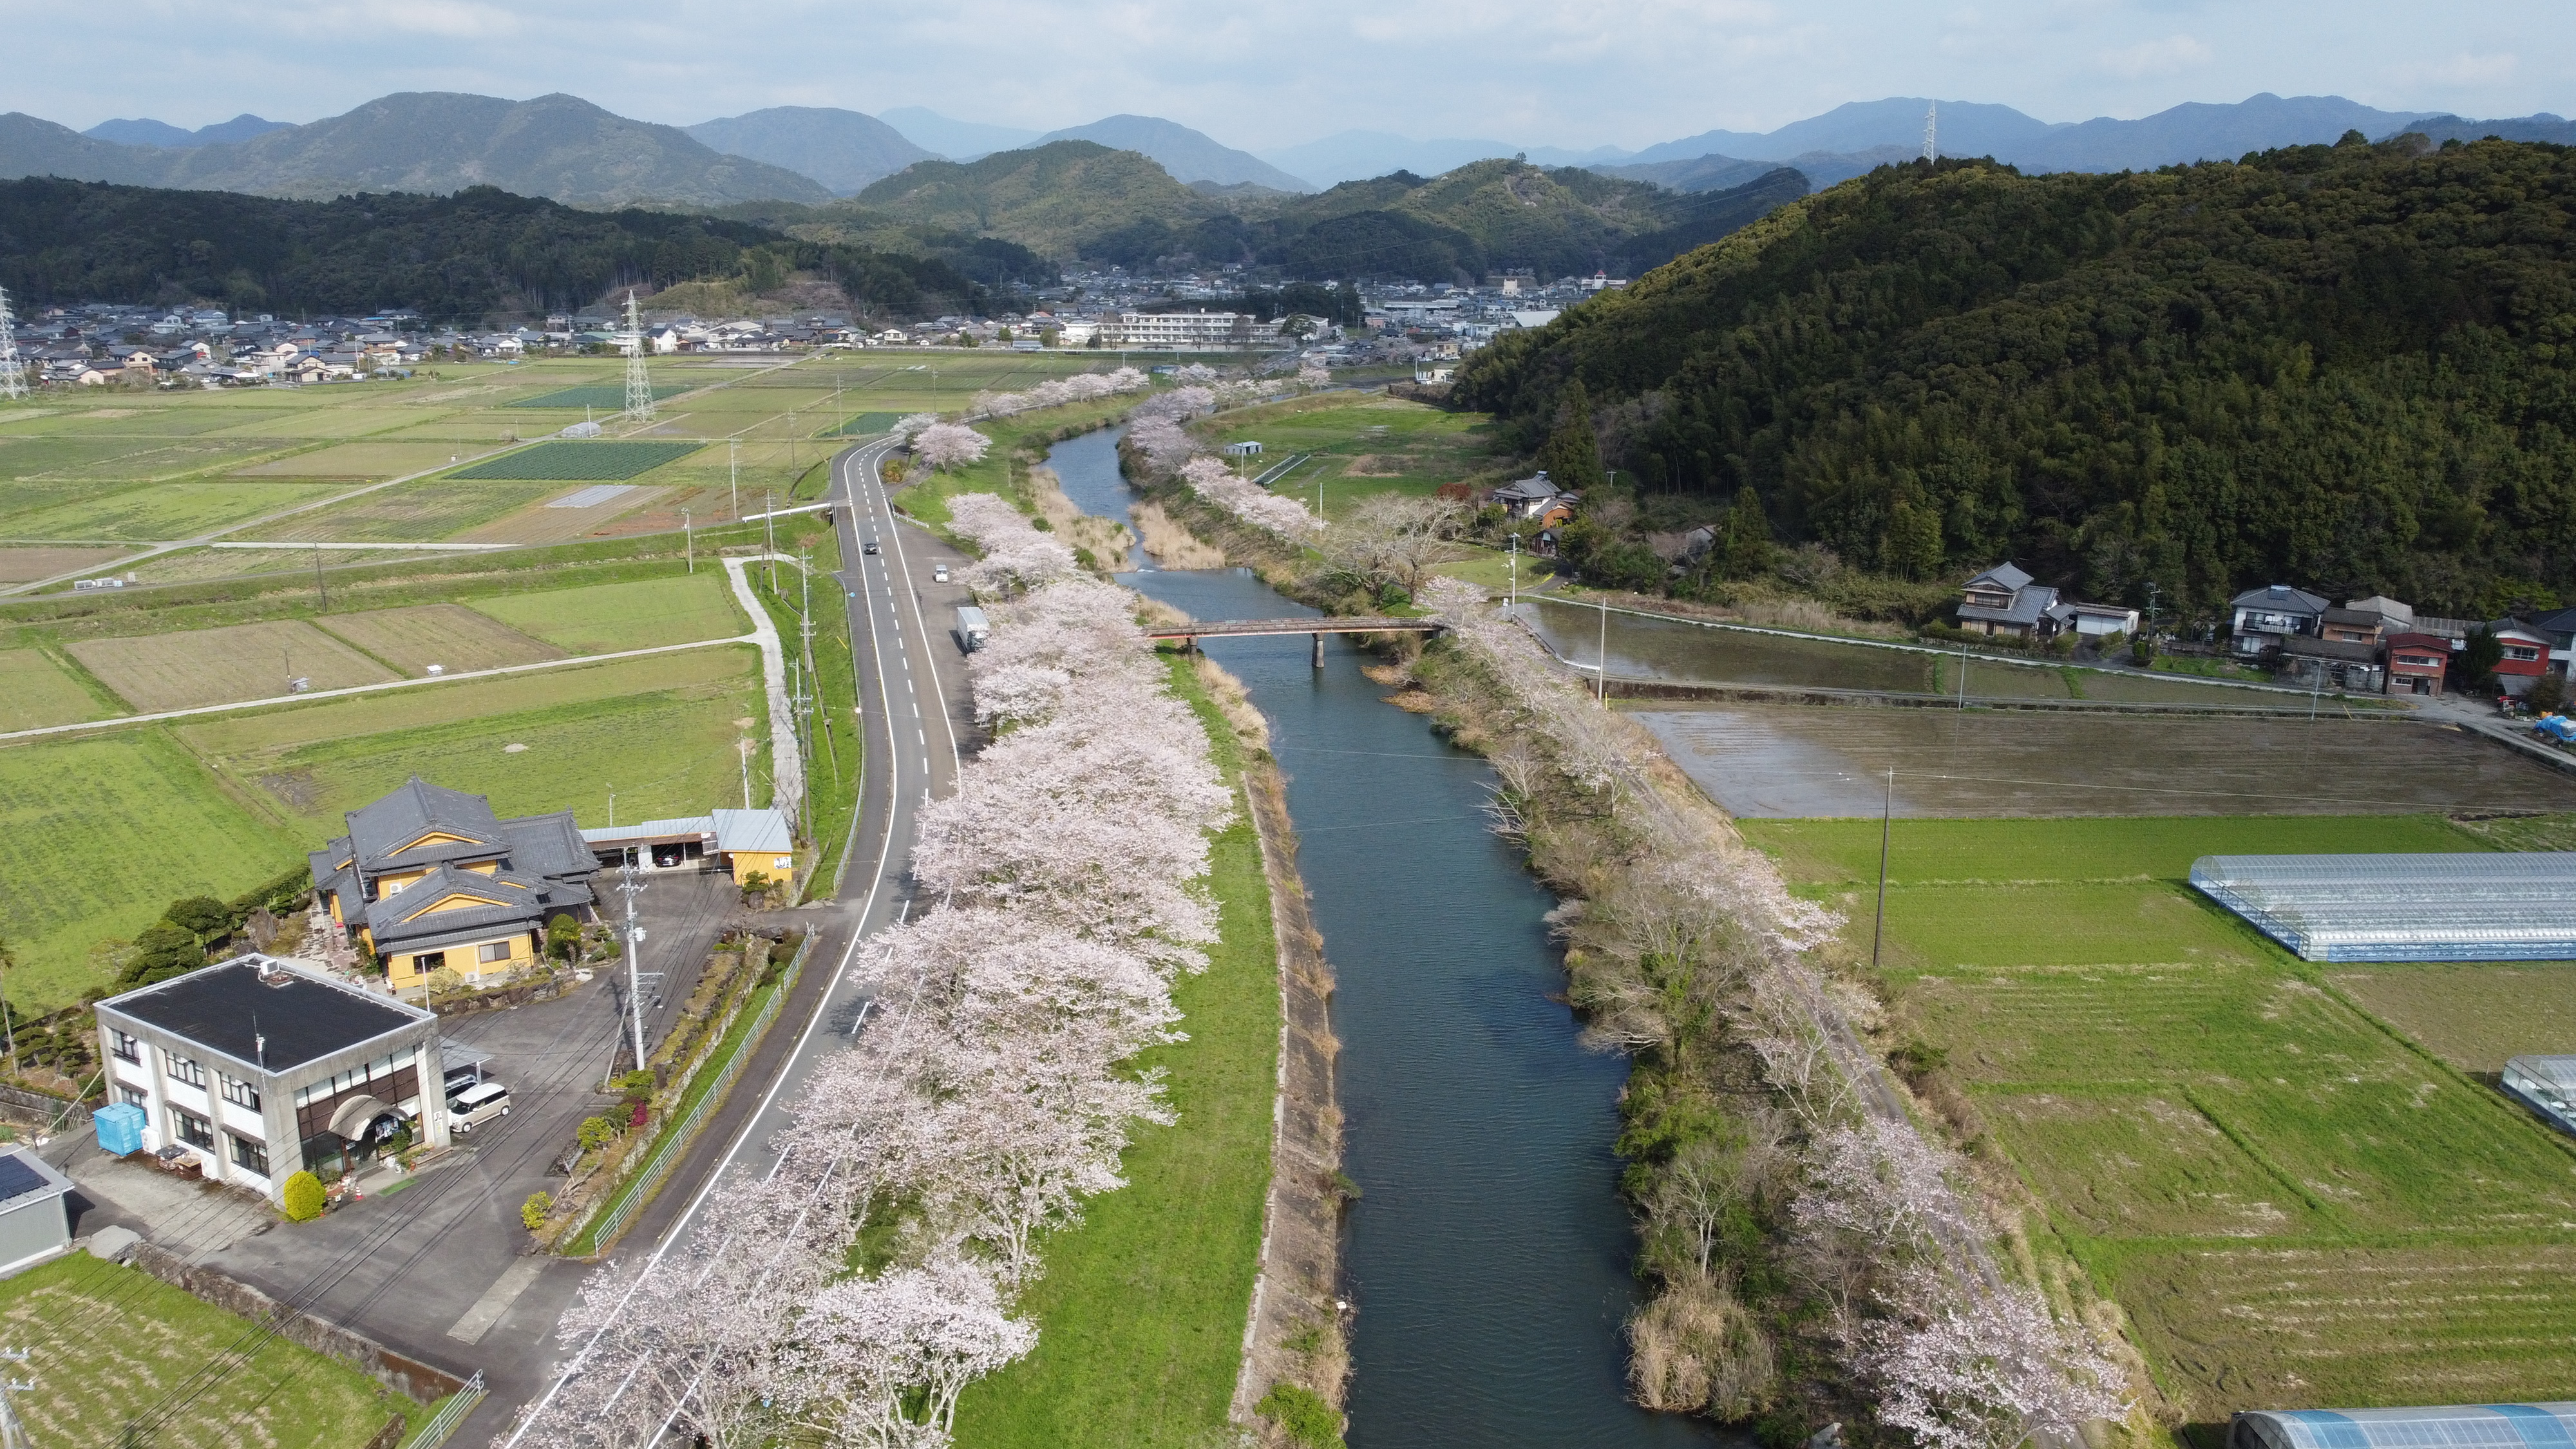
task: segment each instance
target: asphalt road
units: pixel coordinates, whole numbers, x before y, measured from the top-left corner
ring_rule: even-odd
[[[893,444],[882,441],[847,450],[834,460],[831,499],[844,567],[840,572],[856,667],[856,700],[832,702],[861,715],[865,753],[860,801],[840,897],[787,916],[816,935],[815,950],[791,1000],[723,1109],[618,1250],[621,1257],[655,1253],[686,1240],[714,1188],[730,1178],[757,1178],[773,1166],[797,1087],[818,1061],[846,1048],[863,1021],[868,1000],[867,942],[913,909],[909,868],[919,806],[952,790],[963,748],[975,744],[963,653],[952,632],[954,608],[970,599],[962,586],[933,580],[936,565],[960,566],[968,559],[897,515],[878,471]],[[500,1435],[522,1403],[545,1392],[571,1354],[540,1351],[541,1382],[530,1384],[515,1373],[459,1431],[458,1442]],[[556,1317],[583,1269],[559,1262],[543,1271]]]

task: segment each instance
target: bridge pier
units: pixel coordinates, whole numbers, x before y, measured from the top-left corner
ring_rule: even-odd
[[[1320,671],[1324,666],[1324,635],[1321,631],[1311,635],[1312,643],[1312,667]]]

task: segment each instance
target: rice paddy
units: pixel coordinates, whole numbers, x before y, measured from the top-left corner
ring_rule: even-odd
[[[2576,1217],[2576,1149],[2466,1072],[2491,1071],[2507,1048],[2576,1050],[2576,1013],[2564,1008],[2571,967],[2393,966],[2319,974],[2189,891],[2180,876],[2200,853],[2476,851],[2483,842],[2438,816],[1896,819],[1890,833],[1888,914],[1879,980],[1890,1005],[1890,1036],[1939,1047],[1983,1134],[2029,1193],[2043,1236],[2121,1304],[2172,1421],[2218,1426],[2232,1409],[2269,1405],[2362,1405],[2552,1397],[2576,1371],[2576,1289],[2567,1234]],[[1745,836],[1778,857],[1800,889],[1845,909],[1847,949],[1868,960],[1880,827],[1874,819],[1744,821]]]
[[[698,443],[558,439],[537,444],[450,474],[454,479],[571,480],[617,481],[632,478],[697,451]]]
[[[324,617],[317,621],[320,627],[408,677],[423,677],[433,666],[452,674],[565,657],[565,650],[526,635],[485,614],[460,604],[436,604]]]
[[[300,620],[277,620],[199,630],[72,642],[65,648],[81,665],[140,713],[148,713],[288,695],[299,678],[315,691],[388,681],[399,676],[362,653]]]
[[[711,564],[696,573],[637,581],[504,595],[476,600],[475,608],[515,629],[580,655],[737,636],[749,630],[720,568]]]

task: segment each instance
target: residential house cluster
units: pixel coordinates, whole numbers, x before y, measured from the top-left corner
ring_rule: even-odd
[[[2233,599],[2228,648],[2237,659],[2277,665],[2285,679],[2347,689],[2421,695],[2442,694],[2456,657],[2466,650],[2471,634],[2483,630],[2495,639],[2501,654],[2493,670],[2501,693],[2520,698],[2545,674],[2565,677],[2576,652],[2576,608],[2485,621],[2423,615],[2405,603],[2379,596],[2350,600],[2338,607],[2324,597],[2291,586],[2274,584],[2247,591]]]
[[[2097,639],[2136,632],[2139,622],[2138,611],[2120,606],[2080,602],[2064,598],[2058,588],[2037,584],[2030,574],[2008,561],[1972,577],[1964,586],[1956,612],[1959,627],[1968,633],[2046,643],[2062,636]]]
[[[430,346],[414,313],[390,312],[367,317],[281,320],[269,313],[237,317],[214,309],[165,310],[107,304],[47,308],[17,327],[18,346],[35,380],[65,386],[141,385],[212,388],[273,383],[314,383],[398,373],[423,360]]]

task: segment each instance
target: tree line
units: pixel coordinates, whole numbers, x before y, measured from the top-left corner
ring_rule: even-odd
[[[776,280],[795,270],[824,275],[839,286],[855,309],[908,317],[981,304],[988,288],[946,260],[794,238],[752,222],[647,210],[588,211],[479,186],[447,196],[374,194],[313,203],[211,191],[164,190],[34,177],[0,183],[0,282],[23,307],[88,301],[156,305],[202,300],[284,315],[411,309],[434,321],[473,323],[495,314],[536,313],[586,306],[612,288],[736,277]],[[1015,258],[976,256],[997,277],[1016,270]]]
[[[2372,145],[2353,132],[2341,141],[2141,174],[2024,176],[1987,159],[1889,166],[1798,203],[1536,330],[1506,335],[1461,368],[1459,400],[1501,415],[1515,446],[1591,457],[1643,494],[1691,497],[1746,559],[1770,543],[1821,545],[1845,564],[1897,579],[1936,580],[2012,557],[2048,583],[2139,604],[2152,580],[2166,601],[2209,614],[2249,583],[2283,580],[2336,596],[2385,592],[2436,613],[2483,618],[2576,595],[2576,149],[2494,141],[2433,147],[2418,135]]]

